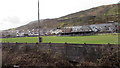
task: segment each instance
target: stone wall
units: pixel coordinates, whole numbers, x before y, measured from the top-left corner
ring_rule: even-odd
[[[106,52],[106,53],[115,52],[115,50],[118,50],[120,48],[119,45],[115,44],[77,44],[61,43],[2,43],[2,51],[7,51],[5,50],[9,51],[10,50],[18,52],[24,52],[22,53],[26,52],[31,51],[35,49],[36,50],[44,50],[42,51],[47,50],[51,50],[55,53],[62,53],[66,58],[66,60],[78,62],[89,61],[87,60],[92,61],[93,61],[93,62],[102,57],[103,53]]]

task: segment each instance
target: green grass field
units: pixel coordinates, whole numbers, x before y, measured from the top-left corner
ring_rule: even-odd
[[[71,43],[75,43],[84,44],[82,43],[91,44],[106,44],[110,43],[111,44],[118,44],[118,34],[103,34],[105,35],[101,35],[87,36],[42,36],[42,42],[45,43],[50,43],[48,42],[55,43],[66,43],[64,42]],[[30,43],[34,43],[38,42],[38,37],[20,37],[18,38],[5,38],[1,39],[0,38],[1,42],[9,42],[13,43],[17,42],[22,43],[27,43],[25,42]]]

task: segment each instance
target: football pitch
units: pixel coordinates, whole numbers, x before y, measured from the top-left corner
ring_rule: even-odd
[[[50,43],[48,42],[55,43],[66,43],[64,42],[69,43],[84,44],[84,43],[89,44],[109,44],[107,43],[114,44],[118,44],[118,34],[101,34],[103,35],[99,35],[87,36],[42,36],[42,43]],[[1,41],[1,42],[5,43],[3,42],[8,43],[6,42],[13,43],[17,43],[15,42],[22,43],[34,43],[38,42],[38,37],[19,37],[15,38],[4,38],[0,39]]]

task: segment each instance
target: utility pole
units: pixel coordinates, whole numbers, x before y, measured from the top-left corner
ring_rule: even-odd
[[[38,42],[41,43],[42,41],[42,37],[40,37],[40,24],[39,26],[40,21],[39,10],[39,0],[38,1],[38,35],[39,33],[38,38]]]

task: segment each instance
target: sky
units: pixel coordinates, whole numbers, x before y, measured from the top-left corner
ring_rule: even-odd
[[[20,27],[18,26],[24,25],[32,21],[37,20],[37,15],[38,11],[37,8],[38,0],[0,0],[0,30],[5,30],[11,28]],[[114,4],[119,2],[119,0],[39,0],[40,2],[40,19],[45,19],[49,18],[50,19],[54,18],[58,18],[66,15],[80,11],[89,9],[95,7],[103,5]]]

